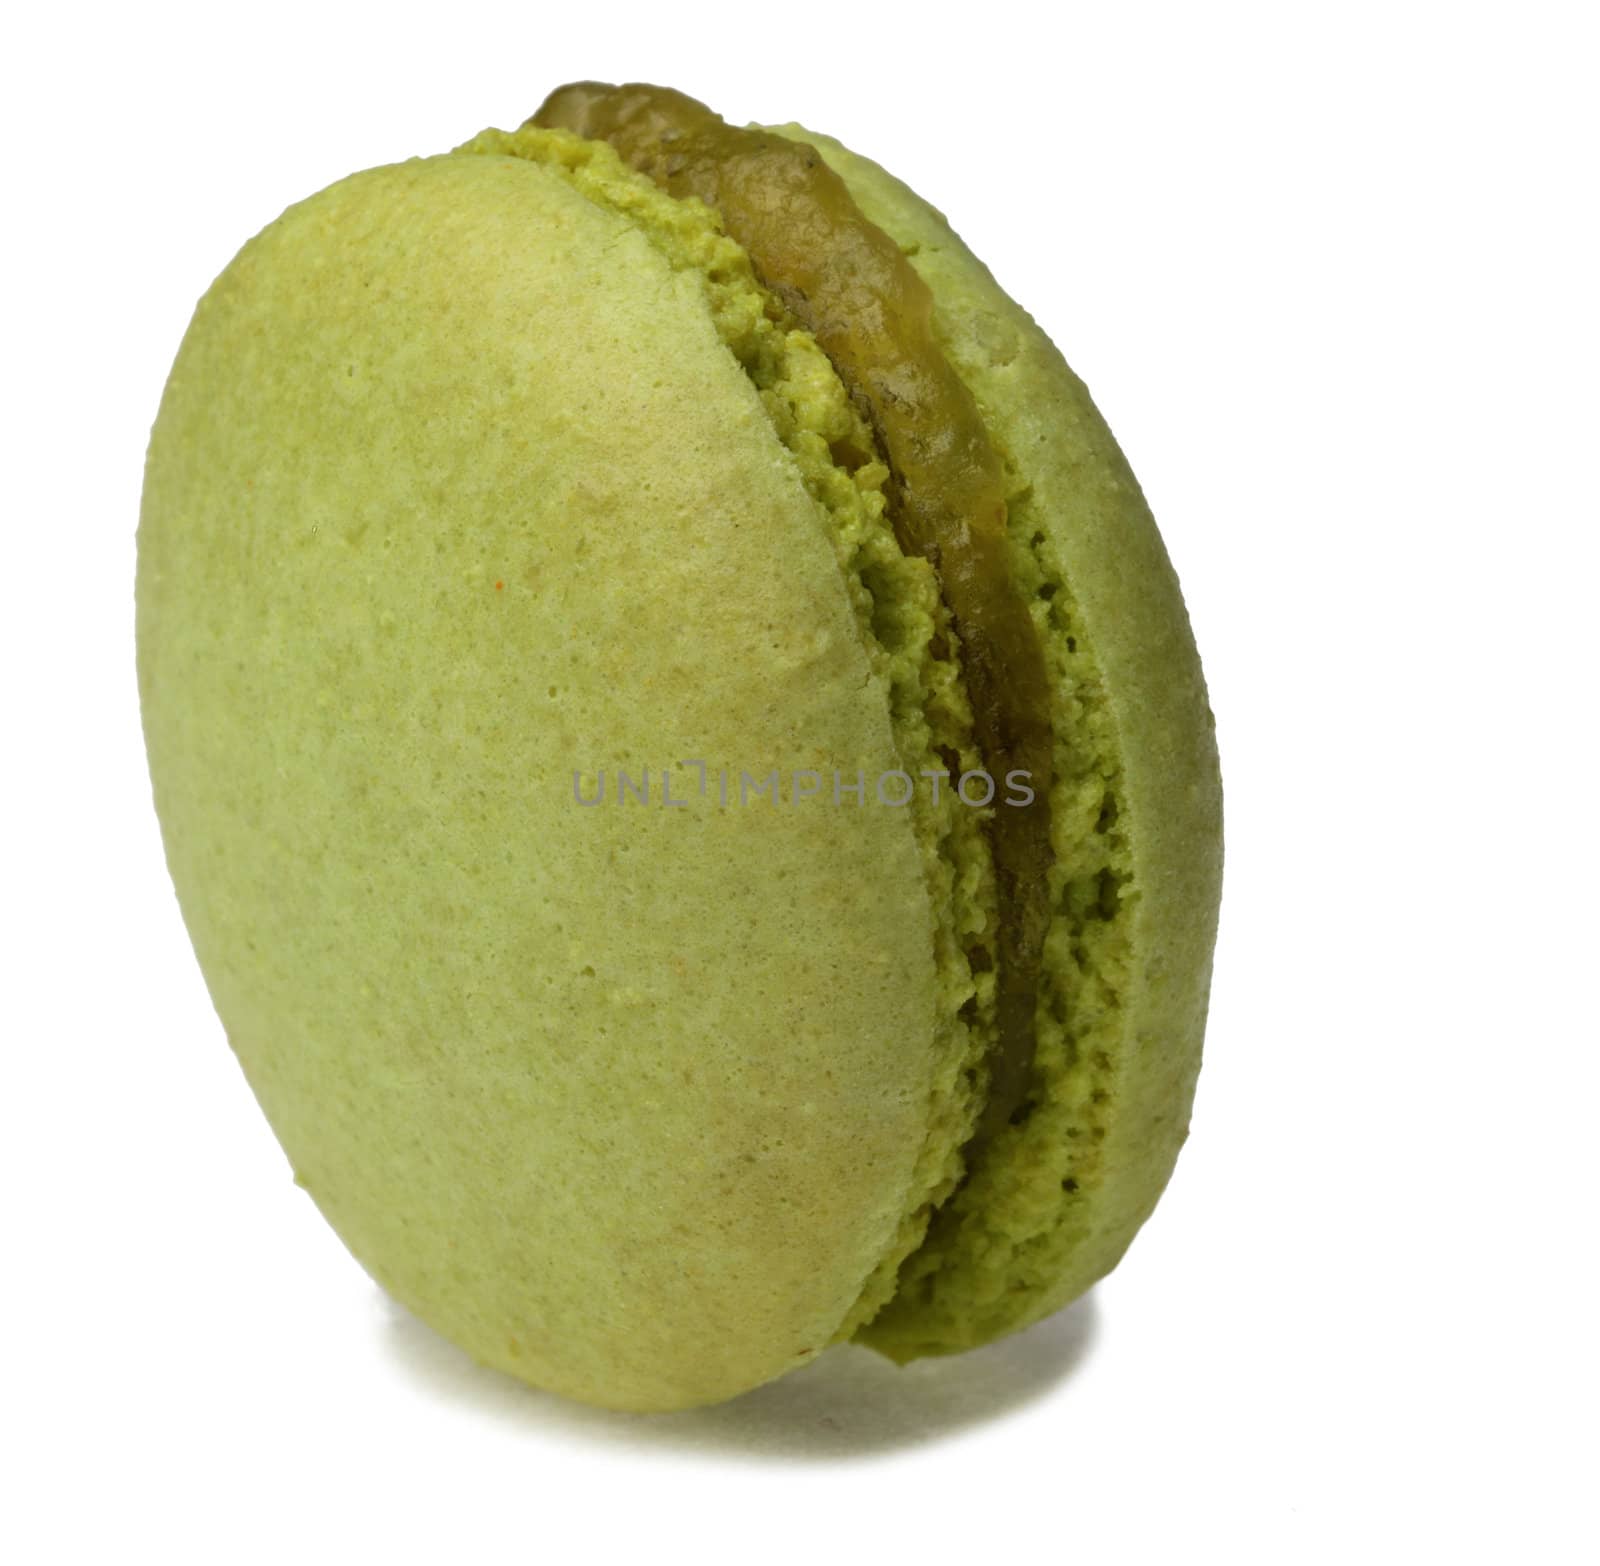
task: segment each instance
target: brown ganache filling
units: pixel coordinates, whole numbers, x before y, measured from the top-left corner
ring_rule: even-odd
[[[985,1141],[1026,1111],[1032,1084],[1039,971],[1049,918],[1050,792],[1053,764],[1049,690],[1040,636],[1009,568],[1003,465],[971,394],[933,338],[931,292],[894,241],[862,214],[844,183],[812,147],[761,130],[729,126],[704,105],[678,92],[653,86],[576,83],[555,90],[528,123],[606,141],[632,166],[674,197],[697,197],[720,214],[726,232],[743,247],[762,282],[815,338],[875,433],[889,469],[888,511],[902,548],[930,560],[960,644],[978,746],[996,788],[990,833],[1001,917],[996,940],[996,1044],[989,1061],[988,1098],[974,1141]],[[1006,776],[1024,771],[1033,802],[1007,806]]]

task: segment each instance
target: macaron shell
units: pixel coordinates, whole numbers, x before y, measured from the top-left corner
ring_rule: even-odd
[[[1007,450],[1027,497],[1026,513],[1072,600],[1072,614],[1094,657],[1092,699],[1103,704],[1113,733],[1117,827],[1131,855],[1118,925],[1126,954],[1115,973],[1094,970],[1093,948],[1062,955],[1082,1007],[1093,1007],[1114,1037],[1104,1057],[1076,1067],[1062,1086],[1086,1102],[1051,1104],[998,1143],[909,1268],[925,1270],[930,1291],[903,1291],[862,1336],[897,1357],[965,1348],[1037,1320],[1083,1292],[1115,1265],[1157,1202],[1186,1137],[1201,1055],[1223,866],[1221,790],[1211,709],[1177,578],[1134,475],[1082,383],[1028,313],[1010,299],[936,209],[872,161],[798,125],[779,132],[814,145],[843,178],[865,214],[899,242],[932,290],[939,340]],[[1095,1181],[1064,1181],[1063,1136],[1095,1139]],[[1072,852],[1065,814],[1056,824],[1059,855]],[[1041,635],[1061,636],[1058,623],[1039,606]]]
[[[902,1222],[927,1116],[935,1006],[929,901],[905,812],[845,806],[715,808],[675,769],[681,806],[575,803],[572,772],[652,774],[691,757],[752,772],[895,767],[887,708],[812,501],[689,280],[672,272],[629,225],[526,161],[445,156],[359,174],[291,210],[244,249],[202,302],[179,354],[152,439],[139,541],[139,677],[154,789],[180,904],[228,1037],[301,1182],[374,1278],[480,1360],[558,1392],[614,1407],[658,1410],[725,1398],[803,1361],[827,1344]]]

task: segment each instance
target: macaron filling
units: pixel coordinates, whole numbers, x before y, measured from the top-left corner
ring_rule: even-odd
[[[1186,1123],[1184,1101],[1172,1092],[1195,1022],[1186,1014],[1183,940],[1205,917],[1194,903],[1162,930],[1175,905],[1158,894],[1173,862],[1152,851],[1149,801],[1128,750],[1184,675],[1180,659],[1165,677],[1173,683],[1119,705],[1105,647],[1134,639],[1146,650],[1159,635],[1122,592],[1152,528],[1133,479],[1083,388],[1030,317],[1005,294],[936,210],[873,162],[798,124],[776,132],[811,147],[840,175],[867,216],[892,236],[934,293],[937,339],[983,409],[1006,472],[1012,573],[1033,608],[1050,671],[1056,751],[1052,798],[1052,917],[1042,962],[1032,1109],[972,1162],[968,1176],[934,1216],[924,1240],[900,1271],[894,1296],[856,1338],[900,1361],[969,1348],[1036,1320],[1076,1297],[1113,1266],[1158,1196]],[[1156,755],[1166,808],[1181,811],[1188,796],[1178,727],[1165,729]]]
[[[527,123],[604,141],[671,195],[704,201],[748,254],[757,274],[824,350],[874,433],[889,465],[888,510],[902,548],[931,562],[956,636],[983,764],[998,790],[1019,774],[1032,793],[1029,802],[995,807],[988,828],[999,898],[996,1044],[987,1061],[988,1093],[974,1142],[985,1142],[1027,1110],[1033,1084],[1040,969],[1050,914],[1052,733],[1051,694],[1040,637],[1010,569],[1004,470],[974,399],[932,335],[932,294],[891,237],[866,218],[840,178],[811,147],[759,129],[731,127],[703,105],[668,88],[580,83],[557,89]]]

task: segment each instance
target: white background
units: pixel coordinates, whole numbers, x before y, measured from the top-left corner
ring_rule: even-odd
[[[694,4],[545,8],[516,5],[27,8],[5,25],[5,423],[12,488],[0,550],[5,697],[4,1229],[1,1556],[32,1561],[614,1560],[1571,1561],[1595,1559],[1595,972],[1596,54],[1581,5],[887,7]],[[1165,1202],[1122,1268],[1084,1304],[1013,1342],[902,1373],[854,1348],[730,1406],[680,1417],[622,1418],[564,1405],[480,1371],[384,1301],[295,1189],[211,1013],[166,880],[142,762],[132,668],[132,568],[141,456],[164,376],[194,300],[248,233],[333,178],[520,121],[553,85],[578,76],[670,82],[739,120],[799,118],[884,161],[942,208],[1085,374],[1144,481],[1181,574],[1214,694],[1227,789],[1229,866],[1210,1035],[1193,1136]]]

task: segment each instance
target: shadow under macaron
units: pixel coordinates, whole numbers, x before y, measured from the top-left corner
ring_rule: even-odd
[[[475,1361],[385,1296],[384,1342],[394,1361],[426,1394],[535,1434],[668,1451],[715,1453],[759,1460],[845,1460],[884,1455],[958,1435],[1014,1412],[1062,1385],[1086,1362],[1098,1332],[1098,1310],[1092,1293],[1029,1329],[965,1354],[915,1361],[903,1368],[857,1344],[836,1345],[805,1367],[723,1404],[668,1414],[629,1414],[593,1408],[533,1389]]]

